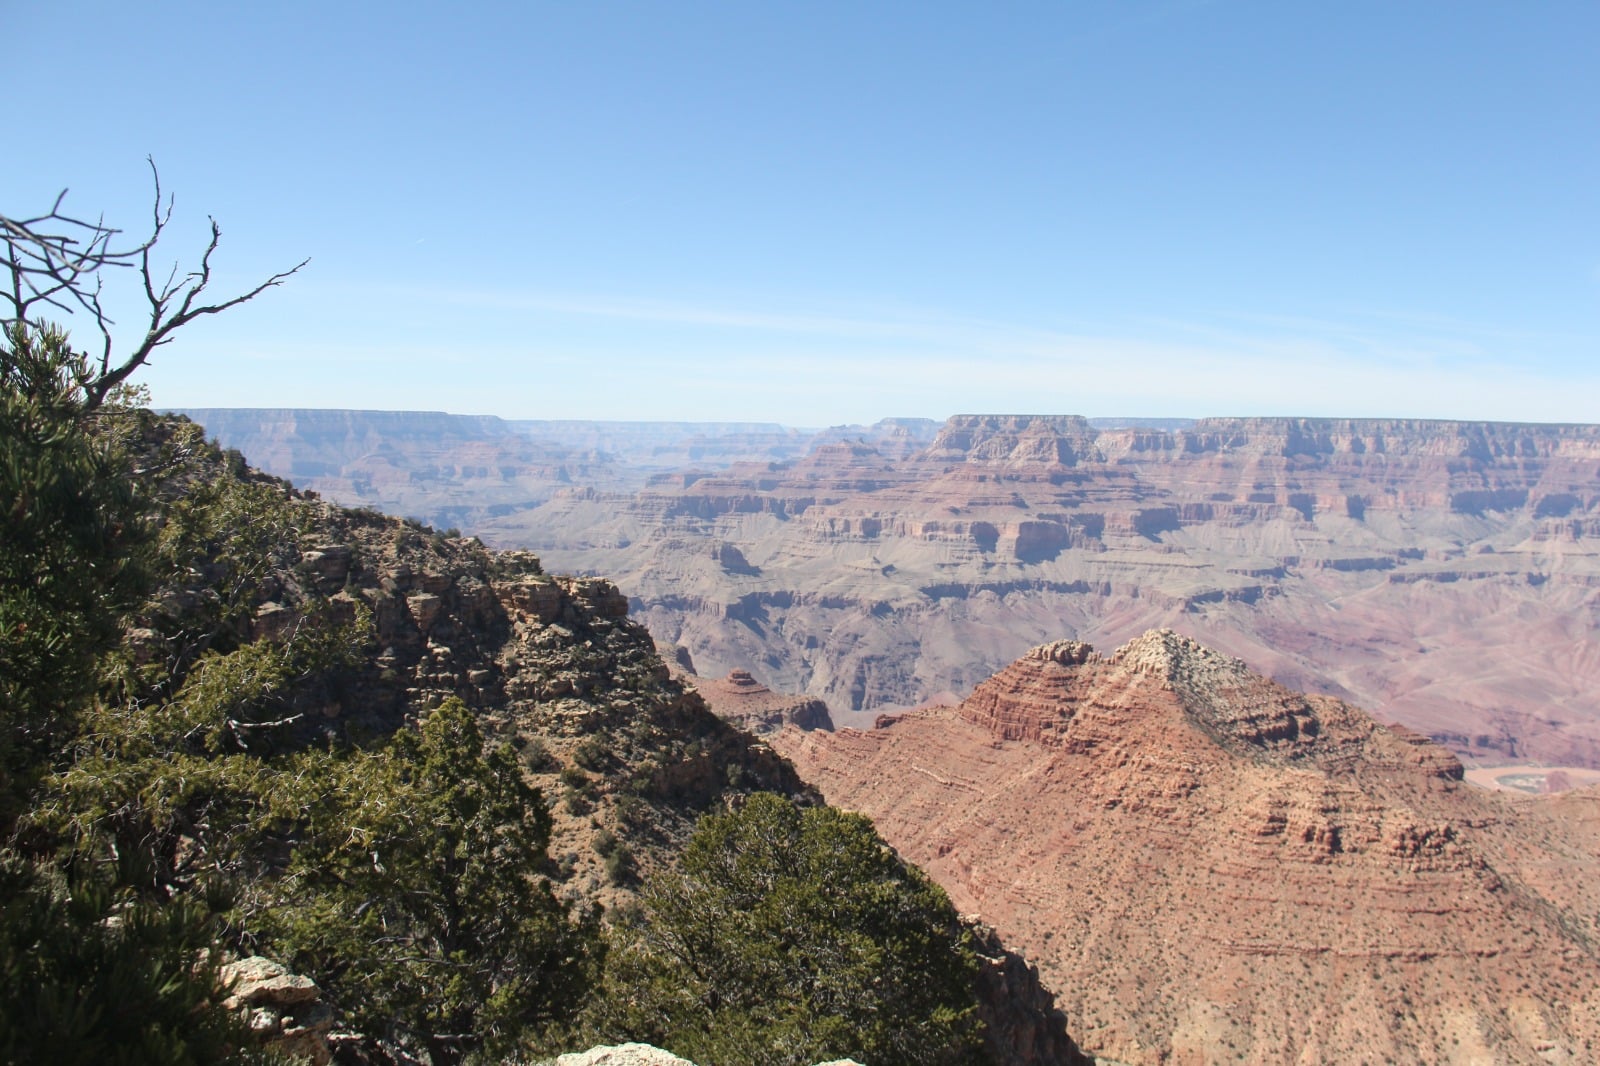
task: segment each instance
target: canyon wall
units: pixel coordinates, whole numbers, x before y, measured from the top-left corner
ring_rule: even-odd
[[[458,526],[496,546],[535,548],[553,569],[613,578],[660,643],[685,647],[706,677],[745,669],[762,685],[826,701],[836,723],[868,725],[879,713],[957,699],[1030,646],[1065,637],[1115,645],[1151,627],[1168,626],[1249,661],[1292,687],[1349,699],[1437,739],[1470,761],[1600,765],[1600,426],[1406,420],[1208,419],[1182,424],[1027,415],[969,415],[938,425],[910,418],[803,434],[761,427],[654,426],[629,433],[585,423],[506,423],[469,419],[424,431],[386,452],[387,430],[333,434],[354,457],[340,475],[301,481],[342,501],[388,507]],[[276,471],[307,453],[277,419],[276,446],[252,448]],[[449,460],[486,448],[515,460]]]
[[[1184,428],[1101,428],[1075,417],[966,416],[951,419],[920,453],[895,456],[867,440],[822,442],[795,462],[737,465],[701,476],[661,476],[636,493],[573,489],[480,529],[491,544],[536,546],[556,568],[613,575],[659,640],[685,646],[708,675],[744,668],[773,688],[823,698],[841,724],[868,724],[878,712],[958,697],[1031,645],[1065,636],[1114,643],[1154,626],[1169,626],[1250,661],[1289,685],[1353,700],[1431,736],[1472,760],[1600,764],[1600,427],[1372,420],[1206,419]]]

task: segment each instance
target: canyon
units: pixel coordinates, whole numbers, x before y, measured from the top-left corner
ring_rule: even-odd
[[[681,706],[706,706],[748,733],[752,766],[872,819],[887,842],[939,882],[959,909],[1028,961],[995,951],[1004,996],[1033,1006],[1007,1033],[1033,1050],[1071,1039],[1106,1064],[1316,1061],[1584,1063],[1600,1053],[1600,787],[1593,786],[1600,721],[1594,702],[1600,427],[1256,420],[1105,426],[1066,416],[968,416],[938,426],[903,419],[792,438],[787,432],[588,426],[570,444],[538,442],[508,425],[457,425],[463,445],[531,457],[494,507],[457,512],[484,541],[540,546],[516,594],[518,648],[559,635],[573,662],[508,656],[480,673],[525,705],[515,723],[542,736],[535,778],[559,791],[562,762],[621,758],[646,715],[631,704],[603,714],[572,702],[622,667],[649,670]],[[350,469],[377,469],[375,438],[394,477],[346,502],[446,501],[481,477],[429,436],[364,438],[359,413],[323,417],[327,493],[354,493]],[[555,819],[565,883],[617,905],[623,901],[583,834],[626,820],[580,792]],[[405,600],[422,633],[454,608],[426,582]],[[472,553],[478,544],[403,524],[393,543]],[[342,557],[330,548],[304,564],[334,587]],[[581,742],[572,715],[609,723],[604,746]],[[418,661],[456,686],[476,676],[437,656]],[[712,788],[720,760],[696,749],[695,789]],[[647,622],[663,661],[654,667],[629,616]],[[590,661],[627,634],[627,656]],[[541,477],[544,496],[515,503]],[[355,511],[352,528],[384,519]]]
[[[763,423],[657,423],[560,420],[517,420],[427,412],[206,408],[181,411],[223,444],[244,454],[254,466],[339,502],[417,519],[440,528],[476,529],[481,523],[536,505],[566,488],[581,487],[619,491],[640,489],[654,473],[689,464],[729,465],[739,461],[780,461],[804,455],[815,434]]]
[[[613,579],[662,646],[683,648],[706,677],[742,670],[773,690],[824,700],[836,724],[869,726],[878,714],[955,701],[1031,646],[1067,637],[1111,647],[1156,626],[1178,629],[1294,688],[1346,699],[1433,738],[1473,764],[1534,763],[1600,769],[1600,426],[1316,419],[1089,420],[1073,416],[979,415],[805,431],[750,424],[535,423],[385,412],[193,412],[213,433],[272,470],[344,503],[378,507],[458,527],[496,547],[533,547],[553,570]]]

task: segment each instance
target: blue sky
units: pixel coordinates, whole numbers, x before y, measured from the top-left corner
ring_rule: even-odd
[[[158,405],[435,409],[534,418],[766,419],[811,426],[971,411],[1037,411],[1108,415],[1300,414],[1600,421],[1600,3],[1374,2],[736,3],[225,4],[0,0],[8,61],[12,163],[0,171],[0,213],[29,215],[70,186],[68,206],[138,233],[150,213],[149,154],[178,203],[166,252],[191,264],[210,213],[224,226],[218,287],[243,287],[308,255],[302,275],[243,309],[192,325],[143,375]]]

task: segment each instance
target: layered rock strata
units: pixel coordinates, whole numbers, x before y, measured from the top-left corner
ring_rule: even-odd
[[[833,724],[826,705],[817,699],[776,693],[756,681],[748,671],[734,670],[722,679],[696,679],[695,686],[714,713],[749,733],[767,734],[791,725],[804,730],[820,729],[832,730]]]
[[[1588,812],[1585,789],[1546,801],[1481,791],[1463,783],[1460,762],[1410,731],[1388,728],[1341,700],[1297,694],[1171,631],[1155,631],[1104,657],[1074,640],[1040,646],[983,683],[958,707],[911,711],[872,731],[784,732],[774,742],[833,803],[868,814],[891,843],[1038,964],[1084,1049],[1124,1063],[1342,1061],[1580,1063],[1600,1055],[1600,856],[1593,828],[1549,805]]]
[[[825,700],[837,721],[856,725],[946,694],[961,695],[1030,646],[1065,634],[1110,645],[1163,625],[1245,658],[1292,687],[1353,699],[1474,759],[1600,767],[1600,427],[1397,420],[1205,419],[1183,428],[1103,427],[1069,416],[957,416],[918,452],[877,437],[821,439],[805,458],[657,478],[637,493],[576,488],[480,527],[494,544],[536,546],[555,569],[610,574],[659,641],[686,646],[707,674],[743,668],[768,686]]]

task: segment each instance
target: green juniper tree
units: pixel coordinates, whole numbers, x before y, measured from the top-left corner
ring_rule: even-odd
[[[52,211],[32,219],[0,218],[0,330],[0,927],[0,1066],[34,1061],[190,1064],[260,1059],[240,1021],[222,1012],[216,949],[269,950],[316,978],[347,1023],[362,1026],[373,1062],[407,1046],[443,1065],[477,1049],[512,1047],[574,1012],[599,961],[596,919],[575,920],[540,877],[551,825],[542,797],[525,785],[513,754],[485,743],[466,707],[451,701],[381,746],[308,750],[293,727],[308,696],[359,673],[369,620],[308,591],[287,634],[255,641],[249,622],[267,587],[278,588],[305,550],[307,512],[278,485],[248,479],[190,427],[164,423],[119,401],[129,376],[181,326],[251,299],[295,271],[285,271],[235,299],[206,303],[217,227],[196,271],[157,280],[150,257],[171,213],[158,186],[152,235],[140,245],[115,247],[117,231]],[[138,273],[148,302],[149,322],[126,357],[115,359],[99,281],[123,267]],[[86,316],[102,338],[96,353],[76,348],[44,315]],[[137,647],[120,639],[135,613],[142,633]]]
[[[642,895],[642,909],[619,930],[604,1000],[595,1009],[598,1036],[649,1040],[706,1066],[797,1066],[846,1055],[877,1066],[980,1062],[983,1055],[974,991],[976,958],[945,894],[887,847],[866,818],[827,807],[801,808],[774,794],[756,794],[737,810],[704,818],[673,871],[649,880]]]
[[[200,897],[175,901],[151,894],[144,850],[87,852],[71,846],[59,855],[35,808],[52,775],[67,770],[84,715],[92,711],[106,655],[117,643],[125,617],[150,586],[150,500],[124,435],[133,415],[117,398],[129,374],[181,323],[157,308],[150,333],[127,362],[111,364],[108,321],[100,311],[97,272],[147,256],[155,237],[133,253],[109,248],[114,231],[61,216],[59,200],[50,215],[19,221],[0,216],[7,279],[0,296],[0,731],[0,1062],[173,1063],[247,1062],[259,1059],[241,1022],[222,1011],[208,902]],[[95,316],[106,342],[99,360],[76,348],[42,313],[77,309]],[[178,296],[190,318],[208,306],[195,303],[205,280],[165,292],[167,302]]]
[[[473,714],[452,698],[424,718],[417,730],[398,733],[387,747],[322,768],[303,843],[295,849],[283,882],[284,904],[264,914],[267,944],[297,969],[317,975],[327,994],[357,1027],[394,1043],[425,1049],[436,1066],[444,1066],[477,1049],[508,1051],[526,1036],[568,1018],[584,996],[599,960],[594,918],[575,921],[535,871],[544,866],[552,823],[542,795],[526,784],[511,748],[485,745]]]
[[[96,685],[95,663],[118,639],[122,614],[143,592],[146,576],[140,550],[147,540],[144,503],[128,470],[128,458],[103,424],[107,416],[90,417],[75,379],[82,362],[60,331],[12,323],[0,338],[0,519],[5,534],[0,554],[0,816],[0,834],[6,834]]]

